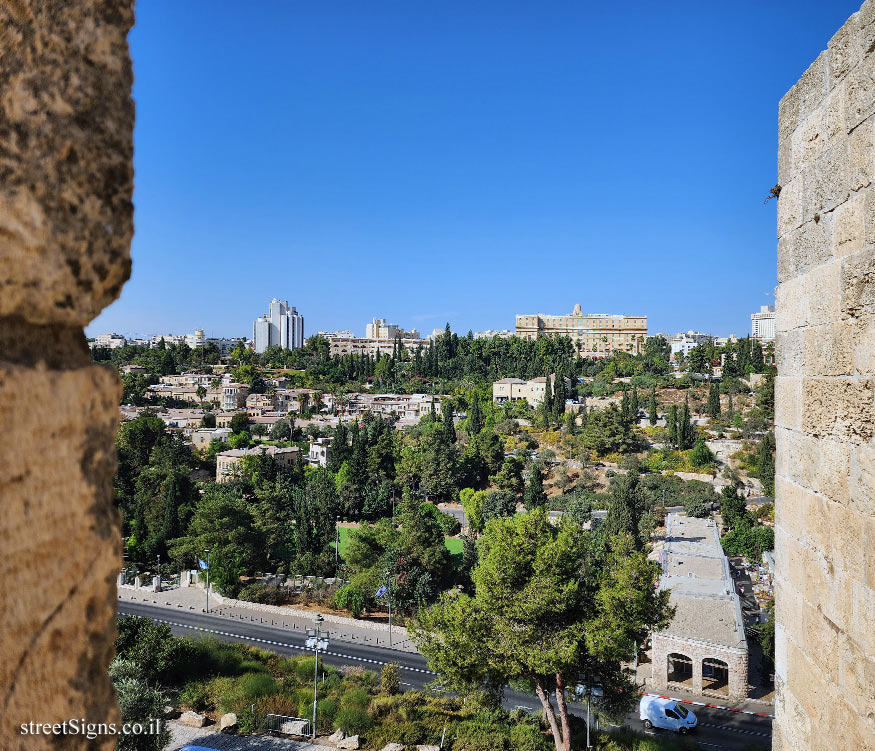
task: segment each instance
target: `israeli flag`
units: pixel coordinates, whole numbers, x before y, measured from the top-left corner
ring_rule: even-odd
[[[375,595],[375,597],[381,597],[385,595],[387,591],[387,587],[383,584],[377,591]]]
[[[209,568],[208,564],[204,561],[202,559],[198,559],[198,562],[201,569],[208,570]]]

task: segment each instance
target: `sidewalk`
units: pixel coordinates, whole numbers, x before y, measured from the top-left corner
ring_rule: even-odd
[[[662,696],[666,696],[684,703],[721,709],[750,715],[774,717],[774,703],[749,698],[735,701],[729,699],[712,696],[697,695],[691,692],[680,690],[674,688],[666,690],[660,689],[655,689],[651,683],[651,663],[644,663],[638,666],[636,678],[639,685],[643,684],[640,692]]]
[[[288,629],[292,633],[302,634],[312,626],[316,611],[304,614],[289,607],[289,612],[274,612],[274,607],[267,613],[264,606],[254,603],[249,607],[237,600],[233,606],[226,603],[221,603],[211,593],[210,600],[210,614],[227,618],[229,622],[240,621],[260,623]],[[203,612],[206,606],[206,592],[198,587],[180,587],[155,593],[147,589],[137,589],[119,586],[119,600],[152,603],[166,607],[169,612],[184,610]],[[372,645],[389,648],[389,631],[372,624],[332,615],[326,617],[323,628],[329,631],[331,638],[348,643]],[[406,629],[397,627],[393,629],[392,649],[408,652],[417,652],[407,635]]]

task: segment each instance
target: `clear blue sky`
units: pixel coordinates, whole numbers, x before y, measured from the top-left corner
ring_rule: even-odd
[[[609,3],[584,0],[260,2],[142,0],[130,38],[135,70],[135,224],[132,278],[117,301],[90,326],[87,333],[186,333],[203,326],[208,335],[251,335],[251,324],[273,297],[287,299],[305,315],[305,332],[350,328],[361,335],[374,315],[427,333],[449,321],[456,331],[513,328],[515,313],[566,313],[579,301],[585,312],[648,314],[651,332],[696,329],[719,334],[748,333],[750,313],[771,302],[776,279],[775,202],[762,203],[776,179],[777,103],[861,0],[737,0],[731,3],[673,0]]]

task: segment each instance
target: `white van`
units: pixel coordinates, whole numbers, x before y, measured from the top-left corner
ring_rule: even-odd
[[[696,729],[697,719],[694,713],[681,704],[672,699],[646,694],[641,699],[639,707],[639,715],[646,729],[650,729],[654,727],[675,731],[683,735]]]

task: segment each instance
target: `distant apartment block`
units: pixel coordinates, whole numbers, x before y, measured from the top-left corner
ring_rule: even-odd
[[[127,341],[124,336],[116,333],[106,333],[98,335],[90,345],[93,348],[97,347],[115,349],[126,345]]]
[[[421,337],[418,331],[414,329],[407,331],[401,328],[396,324],[388,324],[385,318],[378,319],[373,318],[371,323],[367,323],[365,339],[394,339],[399,336],[403,339],[420,339]]]
[[[432,411],[440,412],[440,396],[425,394],[383,394],[357,393],[348,395],[343,411],[349,415],[359,415],[368,412],[394,417],[400,420],[415,421],[419,419]]]
[[[289,307],[288,301],[281,301],[274,298],[270,304],[268,313],[256,319],[253,325],[253,339],[255,352],[261,354],[270,346],[278,346],[284,349],[293,349],[303,347],[304,333],[304,317],[297,312],[295,307]]]
[[[671,337],[669,343],[672,357],[679,353],[685,357],[689,356],[692,349],[701,344],[706,344],[715,338],[706,333],[692,331],[678,333]]]
[[[301,450],[296,446],[282,448],[274,446],[256,446],[244,449],[233,449],[216,454],[217,461],[216,478],[217,483],[226,482],[232,479],[239,473],[241,463],[245,457],[263,454],[273,457],[279,467],[286,469],[293,467],[297,461]]]
[[[665,544],[662,556],[661,589],[670,591],[670,601],[676,612],[667,629],[652,635],[652,672],[653,688],[658,691],[684,690],[696,694],[739,700],[748,697],[748,650],[740,602],[715,522],[710,519],[698,519],[672,513],[667,516]]]
[[[365,355],[373,357],[379,352],[381,356],[393,354],[398,340],[390,338],[346,338],[337,337],[329,339],[329,352],[332,357],[347,354]],[[419,347],[427,348],[430,344],[429,339],[415,339],[403,338],[399,341],[403,347],[409,351],[413,352]]]
[[[350,330],[343,330],[341,331],[336,331],[332,332],[324,331],[319,331],[316,335],[322,338],[329,339],[339,338],[344,339],[351,339],[356,337]]]
[[[751,333],[752,337],[766,343],[775,340],[775,307],[771,305],[760,306],[760,312],[751,314]]]
[[[498,337],[504,339],[509,339],[516,335],[515,333],[509,330],[505,329],[503,330],[489,330],[474,332],[474,338],[477,339]]]
[[[516,316],[516,335],[528,339],[534,339],[542,335],[562,335],[570,337],[579,348],[580,354],[585,357],[601,357],[608,356],[616,352],[626,352],[630,354],[642,353],[647,336],[647,317],[603,314],[583,314],[580,305],[576,304],[570,315],[553,315],[537,314]]]
[[[528,381],[517,378],[503,378],[493,383],[493,402],[498,403],[517,400],[526,400],[531,407],[538,407],[545,399],[547,377],[538,377]],[[552,374],[550,378],[551,387],[555,392],[556,375]],[[570,381],[566,377],[565,382],[566,386],[570,388]]]
[[[246,404],[246,399],[249,393],[249,387],[244,384],[236,383],[229,383],[222,386],[222,396],[220,404],[220,408],[224,411],[233,411],[245,408]]]

